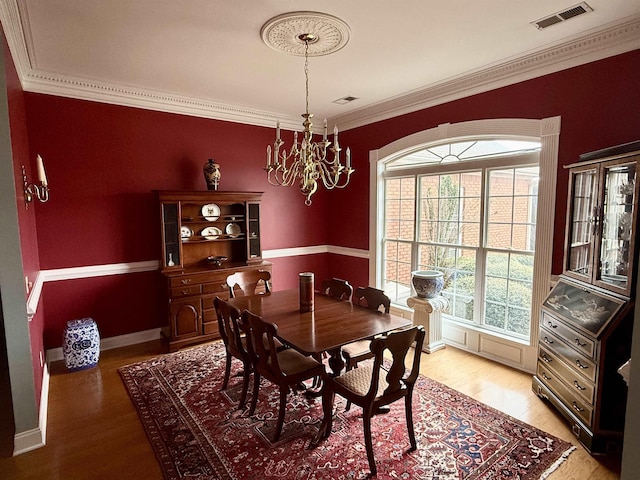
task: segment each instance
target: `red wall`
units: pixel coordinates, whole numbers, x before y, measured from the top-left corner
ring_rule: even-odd
[[[542,118],[561,115],[560,165],[576,161],[580,153],[640,139],[640,50],[384,121],[343,132],[342,144],[351,147],[355,173],[348,188],[329,192],[319,189],[311,207],[304,206],[304,198],[297,189],[268,186],[263,169],[266,145],[274,140],[272,129],[36,94],[25,94],[30,151],[44,156],[52,190],[50,202],[37,208],[37,228],[41,269],[46,269],[158,259],[159,255],[158,213],[152,193],[154,189],[205,189],[201,166],[211,156],[222,166],[221,189],[265,191],[262,209],[263,250],[327,244],[368,250],[369,152],[402,137],[446,123],[495,118]],[[151,273],[46,283],[44,297],[46,309],[45,344],[48,349],[60,345],[61,330],[68,319],[84,316],[96,317],[103,336],[134,332],[162,325],[164,320],[157,307],[161,302]],[[274,259],[274,288],[279,289],[296,286],[298,271],[314,270],[318,281],[328,275],[349,279],[354,286],[368,283],[368,260],[334,255],[315,255]],[[560,273],[567,173],[559,167],[554,273]]]
[[[354,189],[350,187],[331,196],[331,210],[338,211],[345,205],[349,206],[349,228],[330,228],[329,244],[368,249],[368,170],[368,152],[378,149],[400,138],[447,123],[455,123],[481,119],[514,118],[540,119],[548,117],[561,116],[561,131],[559,139],[559,166],[576,162],[580,154],[640,139],[640,49],[632,52],[441,105],[340,133],[341,144],[351,147],[356,172],[353,178]],[[561,166],[558,170],[558,187],[553,260],[553,273],[561,273],[568,173]]]
[[[273,129],[31,93],[26,93],[26,103],[31,149],[43,156],[51,189],[51,197],[48,203],[38,207],[38,241],[42,270],[152,260],[160,258],[158,208],[152,190],[207,190],[201,168],[208,158],[215,158],[222,169],[221,190],[265,191],[261,212],[263,249],[325,245],[329,234],[324,224],[328,193],[323,191],[315,194],[311,208],[304,205],[304,197],[297,188],[270,187],[262,169],[266,159],[266,145],[273,141],[275,133]],[[93,317],[103,337],[135,332],[161,326],[164,320],[160,306],[163,302],[157,286],[150,287],[157,277],[151,274],[134,282],[129,275],[94,279],[84,279],[46,283],[43,293],[47,314],[45,341],[47,348],[60,346],[65,323],[74,318]],[[279,259],[274,260],[274,289],[296,286],[298,272],[311,269],[325,275],[326,254],[320,260],[307,258]],[[104,285],[111,294],[111,304],[95,297]]]

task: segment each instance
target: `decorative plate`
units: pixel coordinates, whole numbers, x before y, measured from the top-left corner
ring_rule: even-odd
[[[212,226],[203,229],[200,233],[202,236],[209,240],[216,239],[221,235],[222,235],[222,232],[218,227]]]
[[[228,225],[227,223],[225,230],[228,235],[233,238],[238,237],[241,233],[241,229],[239,225],[235,223],[229,223]]]
[[[202,207],[201,212],[205,219],[209,221],[214,221],[218,219],[220,215],[220,209],[217,204],[211,203],[213,204],[207,204]]]
[[[181,238],[183,239],[190,238],[194,233],[189,227],[183,226],[181,228]]]

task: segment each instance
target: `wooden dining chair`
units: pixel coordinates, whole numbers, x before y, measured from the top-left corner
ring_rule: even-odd
[[[321,293],[322,293],[330,297],[345,301],[351,301],[353,294],[353,288],[348,281],[342,279],[334,278],[323,280],[321,284]]]
[[[243,384],[239,404],[240,409],[244,408],[251,373],[253,370],[252,358],[247,346],[247,338],[243,329],[241,312],[236,308],[217,296],[214,300],[214,306],[218,320],[220,335],[225,346],[226,356],[225,373],[223,383],[221,390],[225,390],[228,385],[230,375],[232,358],[236,358],[243,362]]]
[[[390,310],[391,299],[381,290],[371,287],[358,287],[355,292],[353,298],[353,303],[363,306],[372,310],[380,311],[388,314]],[[370,345],[371,339],[366,339],[348,344],[342,347],[342,352],[345,362],[345,366],[346,370],[350,370],[355,367],[361,361],[374,357],[370,349]]]
[[[416,326],[403,330],[395,331],[371,341],[371,350],[374,354],[373,364],[350,370],[337,377],[324,374],[323,407],[324,418],[314,445],[322,438],[326,438],[331,434],[334,398],[336,393],[362,408],[363,412],[363,424],[365,443],[368,461],[372,476],[377,472],[374,456],[371,429],[371,418],[383,407],[403,398],[405,399],[405,412],[408,434],[412,451],[417,448],[412,417],[412,393],[419,373],[421,353],[425,335],[424,327]],[[414,346],[413,359],[410,370],[405,370],[405,359],[412,346]],[[391,366],[384,366],[384,351],[390,352],[392,359]]]
[[[311,357],[305,356],[293,349],[278,349],[276,345],[277,325],[264,320],[259,316],[246,310],[242,313],[243,325],[249,328],[250,341],[248,342],[249,350],[253,360],[254,370],[253,396],[249,412],[250,416],[254,414],[257,403],[260,381],[264,377],[279,387],[280,395],[279,412],[275,432],[272,439],[275,443],[279,438],[283,427],[288,392],[295,386],[306,380],[323,375],[325,371],[324,365]]]
[[[230,298],[235,298],[238,292],[236,285],[243,295],[254,295],[259,285],[263,284],[264,286],[265,293],[271,293],[271,286],[270,284],[271,276],[270,272],[263,270],[249,270],[236,272],[228,276],[225,283],[228,285]]]

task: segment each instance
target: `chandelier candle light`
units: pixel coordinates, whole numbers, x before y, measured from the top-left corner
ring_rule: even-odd
[[[299,180],[300,190],[306,196],[305,203],[308,206],[312,204],[311,197],[317,190],[320,180],[326,189],[342,188],[346,187],[354,170],[351,165],[351,153],[349,148],[346,149],[344,166],[340,160],[341,149],[338,139],[338,128],[334,125],[333,134],[333,143],[328,139],[327,130],[327,122],[325,118],[322,140],[318,142],[313,141],[312,120],[313,114],[309,113],[309,73],[308,68],[309,46],[319,41],[319,36],[313,33],[303,33],[296,36],[298,42],[304,44],[306,101],[301,142],[298,144],[298,131],[294,132],[293,144],[288,153],[280,134],[280,121],[276,122],[276,137],[272,146],[267,145],[267,158],[265,170],[270,184],[278,186],[290,186]],[[328,151],[332,152],[333,159],[327,158]]]

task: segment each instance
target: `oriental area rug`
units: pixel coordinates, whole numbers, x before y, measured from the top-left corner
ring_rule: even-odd
[[[139,415],[166,479],[223,479],[227,480],[282,479],[312,480],[366,478],[370,476],[364,442],[361,409],[355,405],[346,413],[343,398],[336,396],[336,414],[331,435],[312,450],[309,446],[322,420],[322,402],[300,393],[289,394],[284,427],[280,441],[271,443],[277,417],[279,396],[277,388],[263,378],[261,383],[257,409],[253,417],[237,408],[242,376],[234,376],[243,366],[238,360],[233,361],[232,376],[227,390],[221,392],[225,360],[224,346],[219,342],[164,355],[151,360],[122,367],[119,372]],[[570,444],[478,402],[467,396],[421,375],[414,391],[413,404],[415,432],[418,448],[411,453],[406,426],[403,400],[392,404],[390,412],[372,417],[372,434],[379,479],[481,480],[496,479],[538,480],[546,478],[574,449]]]

